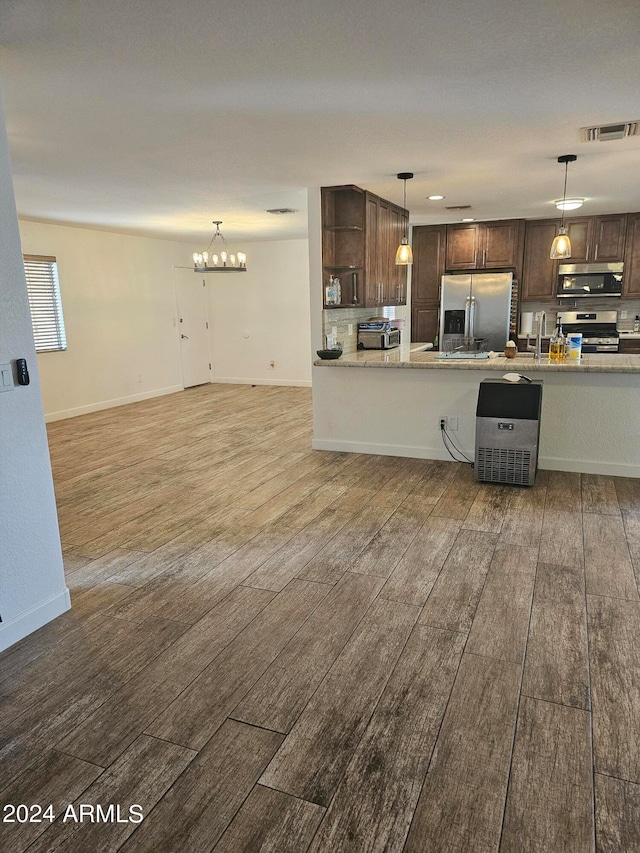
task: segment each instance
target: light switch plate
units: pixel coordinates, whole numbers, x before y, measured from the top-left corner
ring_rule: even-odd
[[[11,363],[4,364],[0,364],[0,392],[12,390],[15,388],[13,376],[13,372]]]

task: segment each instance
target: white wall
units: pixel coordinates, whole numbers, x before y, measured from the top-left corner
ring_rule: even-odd
[[[69,593],[65,586],[55,503],[40,390],[40,382],[32,335],[16,213],[3,109],[0,103],[0,292],[0,364],[22,357],[27,359],[31,380],[31,385],[0,393],[0,522],[2,533],[0,546],[0,651],[70,608]]]
[[[310,385],[312,359],[310,326],[308,241],[303,239],[246,244],[247,272],[238,274],[205,274],[209,303],[213,381],[264,384]],[[270,368],[270,361],[275,361],[275,368]]]
[[[179,343],[177,333],[173,265],[188,263],[192,249],[187,244],[58,225],[20,221],[23,253],[54,255],[57,259],[68,349],[64,352],[40,353],[38,359],[42,380],[44,407],[49,421],[182,389]]]
[[[190,244],[24,220],[20,224],[23,253],[52,255],[57,258],[68,348],[65,352],[38,354],[46,420],[55,420],[176,391],[183,388],[173,268],[188,266],[195,247]],[[311,369],[309,321],[307,240],[247,244],[248,271],[241,274],[210,274],[206,279],[210,296],[211,342],[214,381],[310,385]],[[277,364],[273,370],[268,366],[271,359]]]

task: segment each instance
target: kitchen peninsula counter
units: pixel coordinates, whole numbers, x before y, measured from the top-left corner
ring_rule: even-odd
[[[528,354],[520,354],[514,358],[508,359],[502,355],[487,359],[437,358],[437,352],[419,350],[420,344],[405,345],[389,350],[363,350],[343,355],[337,359],[328,360],[316,359],[313,364],[320,367],[343,368],[408,368],[441,370],[445,369],[526,373],[533,371],[545,373],[550,372],[593,373],[640,373],[640,354],[620,354],[616,353],[584,354],[580,360],[568,360],[564,362],[550,362],[546,353],[540,361]]]
[[[543,383],[543,394],[538,467],[545,469],[614,475],[640,478],[640,354],[586,354],[577,362],[551,363],[546,355],[539,362],[527,353],[510,360],[501,355],[493,359],[475,360],[437,359],[434,352],[420,351],[417,343],[385,351],[369,350],[343,354],[339,359],[329,361],[315,360],[313,370],[314,430],[312,446],[316,449],[448,460],[439,425],[442,417],[457,419],[458,429],[449,434],[469,459],[474,459],[476,408],[479,385],[483,379],[499,378],[506,373],[519,373]]]

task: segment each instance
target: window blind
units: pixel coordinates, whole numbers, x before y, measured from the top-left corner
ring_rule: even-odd
[[[66,350],[67,346],[57,270],[56,257],[24,255],[25,272],[35,345],[38,352],[47,351]]]

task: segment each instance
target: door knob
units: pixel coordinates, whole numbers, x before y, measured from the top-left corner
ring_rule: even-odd
[[[189,339],[187,335],[181,334],[181,338],[184,339]]]

